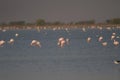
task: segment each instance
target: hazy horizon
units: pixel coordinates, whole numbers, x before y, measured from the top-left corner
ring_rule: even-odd
[[[0,22],[18,21],[22,21],[31,22],[35,22],[36,20],[37,19],[42,18],[40,19],[45,19],[45,21],[50,22],[58,21],[63,22],[73,22],[78,21],[91,20],[95,20],[97,22],[103,22],[108,19],[115,18],[120,18],[120,9],[119,11],[120,4],[119,6],[120,0],[86,0],[1,0],[0,3],[0,12],[1,10],[0,17]]]

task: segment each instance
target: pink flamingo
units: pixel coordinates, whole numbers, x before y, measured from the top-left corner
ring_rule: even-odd
[[[40,42],[36,40],[32,40],[31,45],[32,46],[34,46],[41,47],[41,43]]]
[[[5,43],[5,41],[4,40],[0,40],[0,47],[2,47]]]
[[[67,39],[69,38],[65,39],[62,37],[61,36],[58,40],[58,46],[62,47],[66,44],[69,44],[69,39]]]

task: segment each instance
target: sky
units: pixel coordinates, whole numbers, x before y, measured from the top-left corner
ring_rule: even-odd
[[[61,22],[73,22],[80,21],[91,20],[95,20],[97,22],[103,22],[108,19],[115,18],[120,18],[120,0],[0,0],[0,22],[20,21],[33,22],[34,22],[38,19],[43,19],[48,22],[60,21]]]

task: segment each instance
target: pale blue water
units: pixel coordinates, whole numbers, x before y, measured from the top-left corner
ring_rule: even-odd
[[[13,30],[4,32],[0,31],[0,40],[4,40],[7,41],[11,38],[15,38],[15,44],[11,45],[7,43],[2,47],[0,47],[0,80],[120,80],[120,65],[113,64],[113,60],[120,60],[120,46],[115,46],[113,45],[111,40],[110,39],[111,34],[115,31],[117,36],[120,36],[120,29],[114,29],[110,30],[102,29],[104,30],[92,29],[87,29],[86,32],[83,32],[82,29],[70,29],[69,31],[63,30],[58,30],[54,31],[52,30],[42,30],[39,32],[36,30]],[[70,40],[70,44],[65,46],[61,48],[57,46],[57,41],[60,36],[71,39]],[[34,39],[36,39],[40,41],[42,46],[41,48],[30,46],[30,42]],[[104,37],[104,41],[108,41],[108,45],[104,47],[98,41],[98,36],[102,36]],[[86,43],[86,38],[90,36],[92,39],[91,43]],[[17,32],[19,35],[18,37],[14,37]],[[120,39],[116,37],[116,40],[120,41]]]

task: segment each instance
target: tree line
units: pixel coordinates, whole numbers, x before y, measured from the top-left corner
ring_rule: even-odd
[[[36,23],[27,23],[24,21],[12,21],[8,23],[2,22],[4,23],[0,23],[0,26],[27,26],[34,25],[38,26],[51,25],[63,25],[68,24],[72,25],[72,24],[76,25],[89,24],[96,24],[95,20],[92,20],[80,21],[75,22],[65,23],[59,21],[51,22],[47,22],[43,19],[38,19],[34,22]],[[103,23],[101,24],[120,24],[120,18],[115,18],[107,20]]]

